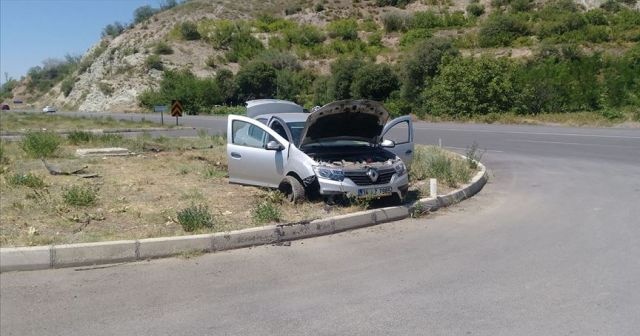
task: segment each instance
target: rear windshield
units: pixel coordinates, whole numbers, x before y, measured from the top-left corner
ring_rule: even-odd
[[[305,122],[291,122],[287,124],[291,132],[292,136],[293,143],[297,146],[299,146],[301,134],[305,126]]]

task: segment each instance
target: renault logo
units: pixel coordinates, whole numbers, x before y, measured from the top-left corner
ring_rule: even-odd
[[[376,169],[371,168],[367,170],[366,175],[370,178],[372,182],[376,182],[379,176],[379,174]]]

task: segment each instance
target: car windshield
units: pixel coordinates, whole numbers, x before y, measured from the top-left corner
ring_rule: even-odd
[[[371,143],[365,140],[349,139],[343,139],[329,138],[327,139],[317,140],[313,142],[305,144],[305,147],[328,147],[341,146],[360,147],[364,146],[368,147],[372,145]]]
[[[286,124],[289,128],[291,132],[293,142],[297,147],[301,141],[300,137],[303,130],[305,126],[305,122],[290,122]]]

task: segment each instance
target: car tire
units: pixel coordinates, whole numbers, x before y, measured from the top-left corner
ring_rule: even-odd
[[[279,190],[283,193],[288,201],[295,204],[303,202],[305,199],[305,190],[301,182],[296,178],[292,176],[286,176],[282,181],[279,186]]]

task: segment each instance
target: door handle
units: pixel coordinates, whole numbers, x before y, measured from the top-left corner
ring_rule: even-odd
[[[408,150],[404,153],[406,154],[407,154],[407,155],[412,153],[412,150]]]
[[[233,152],[232,151],[231,156],[234,158],[241,158],[241,155],[239,153]]]

